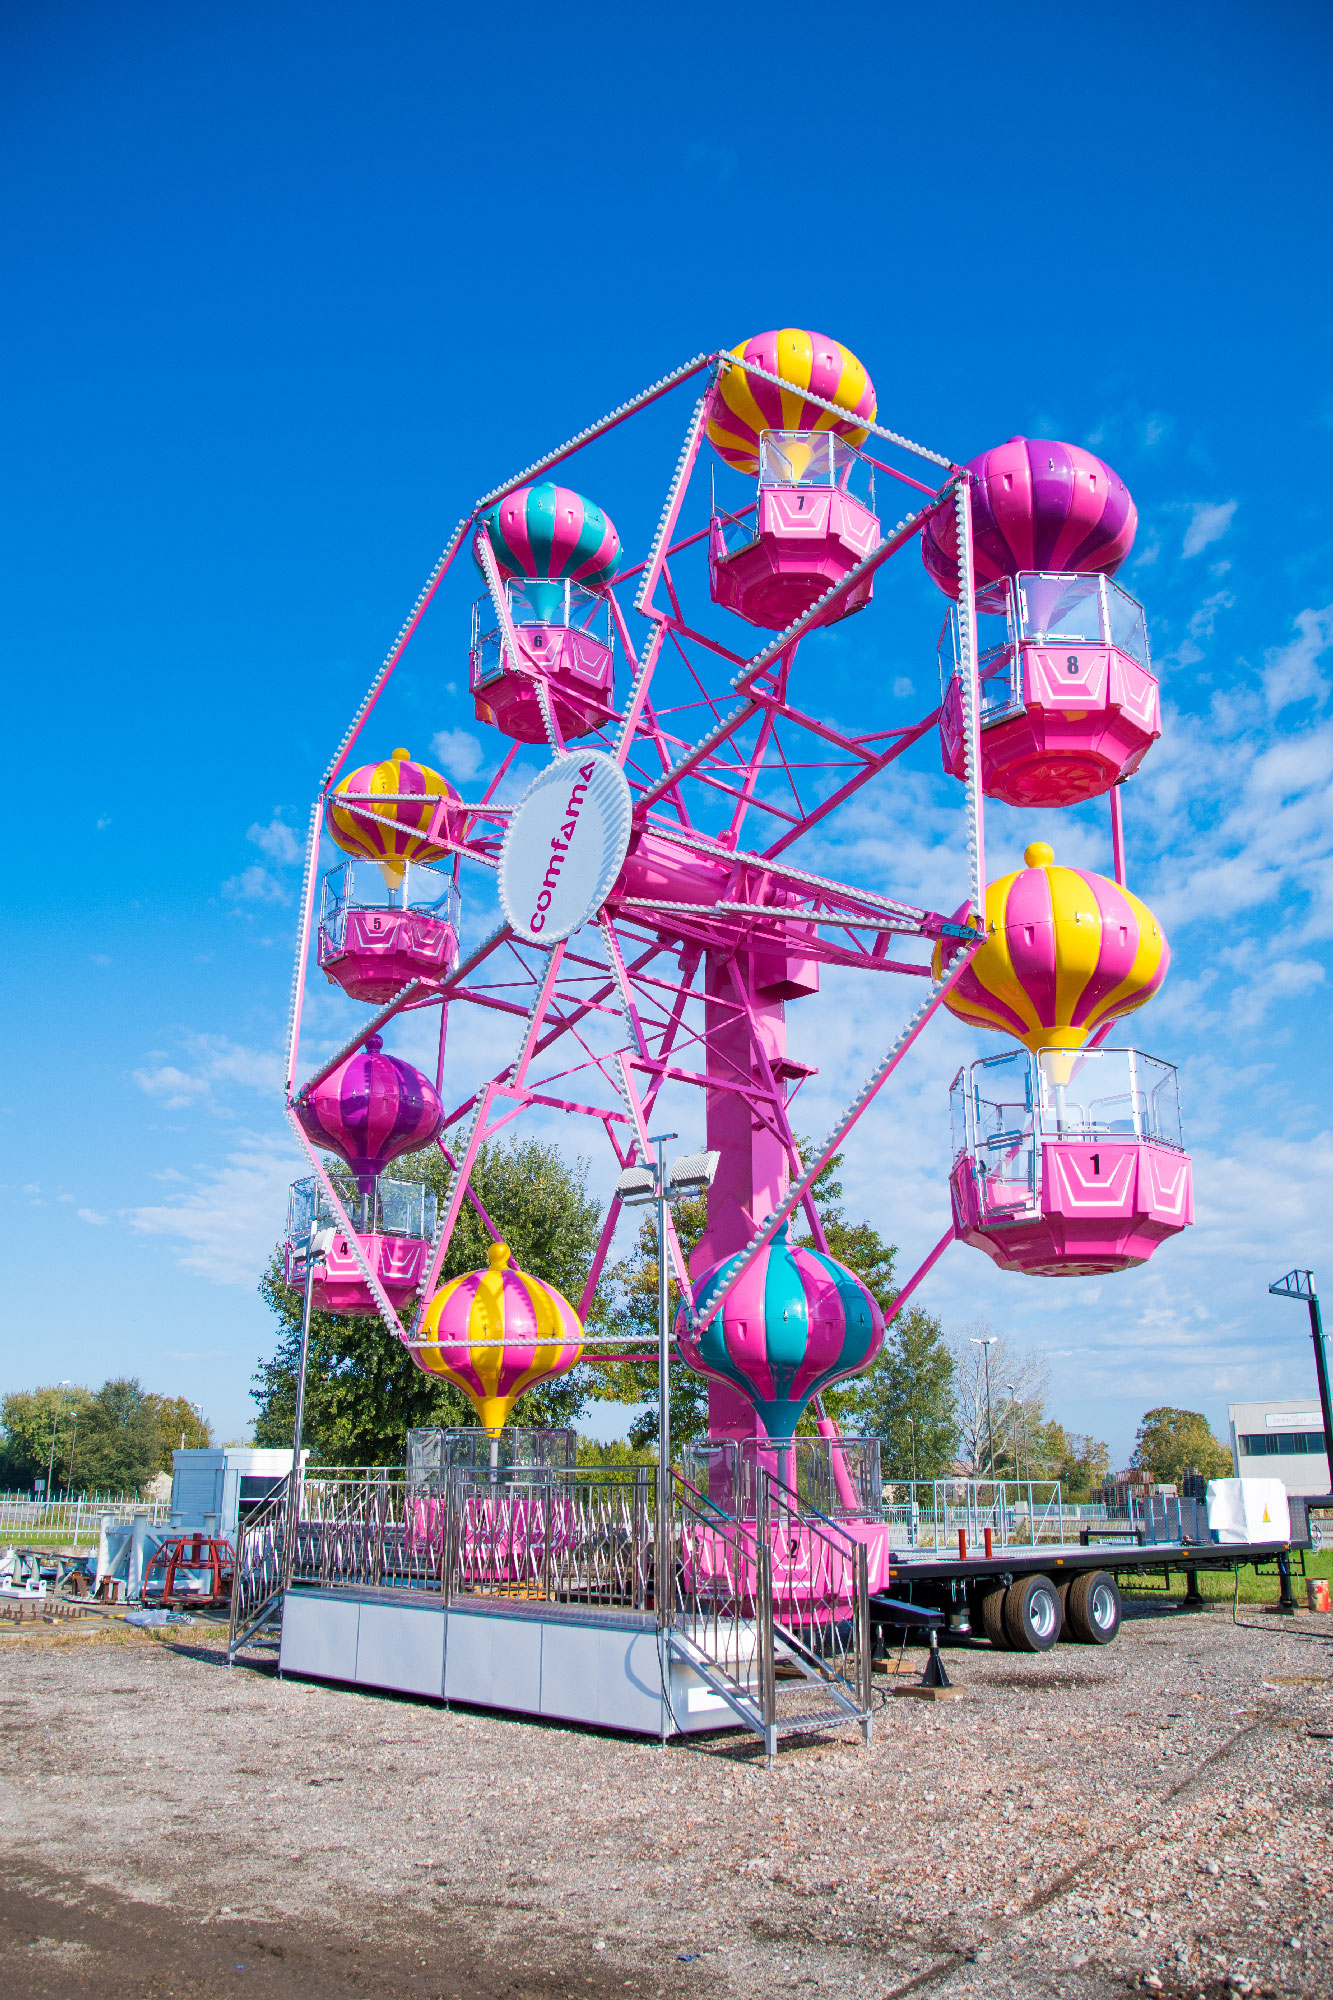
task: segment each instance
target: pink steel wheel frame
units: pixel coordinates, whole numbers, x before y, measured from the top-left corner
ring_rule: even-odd
[[[742,1253],[730,1283],[699,1317],[675,1232],[669,1247],[691,1322],[701,1329],[784,1219],[802,1206],[817,1246],[827,1247],[810,1192],[814,1179],[928,1025],[971,956],[967,941],[938,981],[931,976],[931,947],[940,936],[970,941],[969,913],[984,910],[984,827],[979,772],[977,662],[969,474],[947,458],[875,423],[870,437],[934,471],[936,486],[876,457],[874,467],[910,489],[913,506],[836,585],[747,659],[694,627],[681,607],[689,549],[705,589],[708,529],[676,539],[678,520],[699,459],[708,389],[724,368],[776,378],[724,351],[696,357],[479,500],[454,531],[331,760],[311,814],[289,1026],[286,1090],[289,1117],[342,1226],[385,1323],[411,1350],[465,1198],[495,1232],[468,1183],[479,1147],[533,1106],[600,1124],[619,1167],[651,1159],[646,1130],[668,1080],[703,1090],[708,1143],[722,1152],[696,1268]],[[612,580],[609,602],[620,646],[633,671],[614,715],[577,746],[606,750],[624,769],[634,803],[630,857],[594,922],[546,950],[521,941],[503,922],[445,976],[416,978],[374,1012],[346,1045],[298,1085],[303,1003],[312,949],[319,845],[327,797],[456,556],[489,506],[690,380],[704,377],[647,557]],[[953,518],[958,554],[966,870],[951,915],[801,868],[798,845],[938,725],[939,711],[859,734],[800,707],[800,648],[850,593],[863,599],[875,572],[946,510]],[[293,1104],[371,1035],[405,1012],[440,1008],[440,1069],[450,1008],[475,1005],[514,1023],[512,1052],[447,1104],[441,1151],[454,1169],[413,1324],[402,1322],[356,1239],[334,1183],[298,1123]],[[790,996],[814,992],[820,965],[848,967],[906,984],[909,993],[882,1059],[810,1158],[797,1153],[790,1104],[811,1070],[787,1057],[784,1011]],[[429,836],[464,869],[496,870],[509,811],[496,793],[521,745],[506,742],[476,803],[440,802]],[[714,1435],[753,1436],[758,1419],[735,1388],[710,1382],[710,1429]],[[515,671],[532,676],[552,755],[565,749],[550,692],[516,643],[507,646]],[[505,643],[514,637],[504,590],[484,533],[477,550]],[[612,1241],[620,1205],[612,1199],[578,1310],[587,1311]],[[636,653],[619,594],[632,582],[644,636]],[[953,1238],[951,1227],[902,1290],[899,1309]],[[369,815],[371,803],[340,794],[339,809]]]

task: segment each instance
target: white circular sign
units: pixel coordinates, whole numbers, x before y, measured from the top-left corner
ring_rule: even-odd
[[[632,827],[632,799],[622,768],[604,751],[566,752],[539,774],[515,810],[501,851],[498,885],[504,917],[518,937],[532,944],[549,945],[566,939],[598,912],[624,864]]]

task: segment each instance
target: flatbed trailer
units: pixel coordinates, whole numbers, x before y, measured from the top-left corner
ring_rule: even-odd
[[[1243,1566],[1273,1567],[1282,1610],[1296,1610],[1291,1583],[1293,1556],[1305,1573],[1305,1547],[1288,1542],[1226,1543],[1102,1541],[1077,1543],[1001,1546],[990,1552],[894,1551],[885,1587],[870,1600],[872,1622],[876,1620],[876,1595],[897,1606],[914,1605],[943,1615],[942,1633],[959,1640],[986,1637],[993,1645],[1024,1651],[1043,1652],[1063,1638],[1096,1645],[1113,1642],[1121,1623],[1119,1580],[1161,1573],[1169,1587],[1172,1570],[1184,1576],[1184,1606],[1203,1604],[1197,1581],[1201,1572],[1234,1572]],[[886,1610],[880,1623],[879,1647],[906,1625],[900,1610]]]

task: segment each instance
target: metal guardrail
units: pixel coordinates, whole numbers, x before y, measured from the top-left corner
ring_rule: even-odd
[[[239,1650],[267,1624],[280,1622],[282,1599],[288,1580],[287,1508],[292,1475],[288,1475],[261,1508],[254,1511],[239,1526],[231,1592],[227,1663],[232,1666]]]
[[[1075,1538],[1080,1511],[1064,1501],[1059,1481],[908,1480],[885,1483],[881,1518],[900,1531],[902,1547],[939,1550],[955,1546],[959,1530],[965,1531],[970,1546],[980,1547],[989,1528],[995,1548],[1031,1546],[1041,1542],[1064,1544],[1067,1538]]]
[[[0,1541],[26,1535],[75,1541],[96,1539],[103,1517],[111,1514],[122,1520],[138,1516],[157,1526],[169,1520],[172,1511],[169,1500],[142,1501],[131,1495],[90,1495],[51,1501],[37,1501],[17,1495],[0,1495]]]

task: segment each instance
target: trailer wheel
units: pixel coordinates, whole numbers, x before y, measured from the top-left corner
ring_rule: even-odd
[[[1070,1584],[1067,1600],[1067,1614],[1072,1637],[1084,1644],[1107,1645],[1115,1638],[1120,1627],[1122,1611],[1120,1594],[1114,1578],[1105,1570],[1078,1575]]]
[[[1017,1650],[1035,1653],[1047,1651],[1055,1645],[1060,1635],[1062,1620],[1059,1596],[1050,1579],[1041,1575],[1031,1575],[1017,1580],[1004,1595],[1002,1617],[1011,1645]]]
[[[986,1637],[994,1648],[1002,1650],[1010,1650],[1011,1642],[1005,1627],[1003,1613],[1004,1602],[1007,1594],[1005,1586],[997,1585],[983,1590],[980,1600],[981,1621]]]

